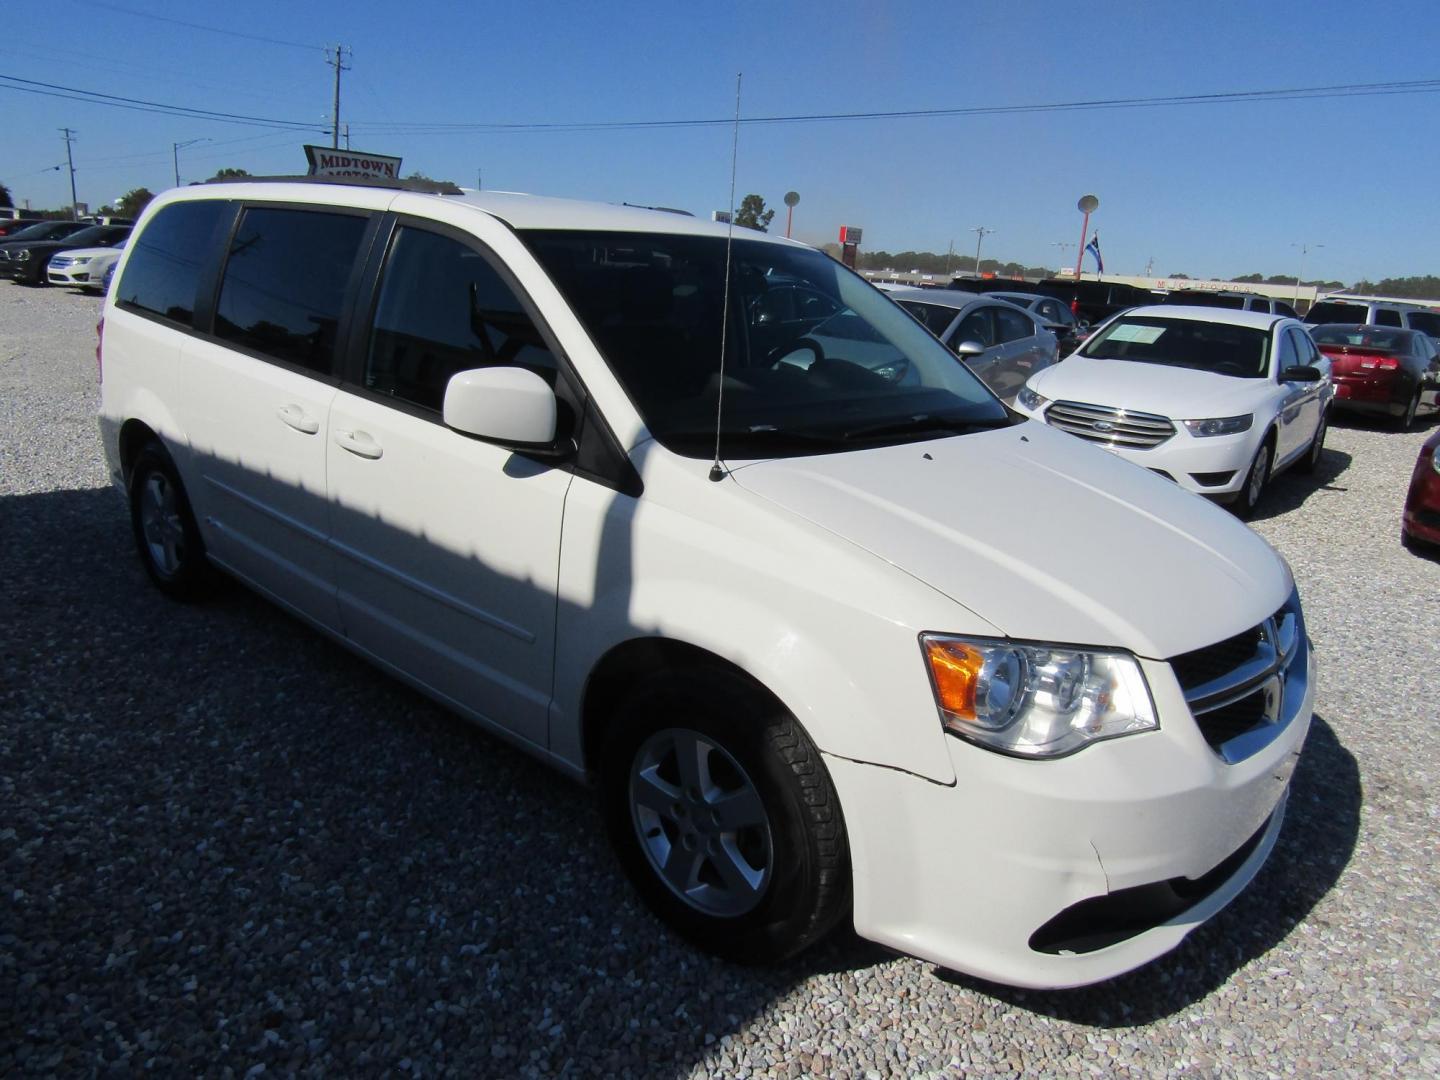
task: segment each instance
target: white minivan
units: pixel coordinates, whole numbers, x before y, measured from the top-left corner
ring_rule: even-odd
[[[197,598],[219,568],[445,705],[598,789],[617,858],[651,908],[693,942],[735,961],[778,961],[850,919],[860,935],[960,971],[1023,986],[1067,986],[1103,980],[1161,955],[1234,898],[1271,853],[1313,708],[1314,663],[1294,582],[1285,561],[1235,518],[1120,459],[1011,412],[914,318],[841,264],[806,246],[673,213],[414,183],[245,182],[171,190],[147,207],[106,301],[101,332],[101,436],[148,575],[171,597]],[[765,320],[760,296],[782,287],[828,296],[822,338],[805,315]]]

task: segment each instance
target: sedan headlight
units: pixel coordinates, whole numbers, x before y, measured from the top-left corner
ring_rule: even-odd
[[[31,252],[27,249],[21,249],[13,254],[12,257],[15,261],[28,261],[31,257]]]
[[[1051,758],[1070,754],[1096,741],[1159,728],[1145,679],[1134,656],[1120,652],[1073,649],[1060,646],[1020,645],[1006,641],[926,633],[920,636],[944,729],[962,738],[1003,753],[1032,758]]]
[[[1039,394],[1028,386],[1023,386],[1017,397],[1018,403],[1027,410],[1038,411],[1045,405],[1049,403],[1049,399]]]
[[[92,261],[92,257],[77,257],[70,260],[70,265],[86,265]]]
[[[1229,417],[1186,420],[1182,421],[1192,436],[1199,437],[1208,437],[1239,433],[1251,429],[1254,417],[1253,413]]]

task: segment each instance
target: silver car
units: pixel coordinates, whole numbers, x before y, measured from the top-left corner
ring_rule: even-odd
[[[988,296],[953,290],[913,288],[893,288],[886,290],[891,297],[926,326],[1006,403],[1011,404],[1029,377],[1058,362],[1057,336],[1043,326],[1032,314],[1011,303]]]

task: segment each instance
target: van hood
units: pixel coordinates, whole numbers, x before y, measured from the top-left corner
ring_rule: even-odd
[[[1076,401],[1177,418],[1194,419],[1233,415],[1253,411],[1256,398],[1270,385],[1266,379],[1234,377],[1195,369],[1134,361],[1071,356],[1062,364],[1043,371],[1029,380],[1029,387],[1050,400]]]
[[[1288,567],[1270,546],[1231,514],[1128,462],[1034,421],[993,431],[841,454],[735,464],[731,475],[741,487],[840,536],[931,586],[1011,638],[1079,645],[1120,647],[1161,660],[1218,641],[1263,621],[1283,604],[1294,586]],[[965,629],[935,625],[924,629],[941,632]]]

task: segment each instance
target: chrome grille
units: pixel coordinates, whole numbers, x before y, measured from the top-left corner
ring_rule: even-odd
[[[50,261],[49,266],[56,269],[64,269],[69,267],[73,261],[71,257],[63,255],[56,255]]]
[[[1176,430],[1171,420],[1163,416],[1073,401],[1057,401],[1050,405],[1043,416],[1047,424],[1082,438],[1108,446],[1148,449],[1161,444],[1173,436]]]
[[[1170,662],[1197,725],[1207,744],[1229,763],[1240,761],[1266,746],[1289,720],[1305,693],[1308,674],[1308,648],[1298,596],[1293,595],[1286,605],[1259,625],[1213,645],[1171,658]]]

